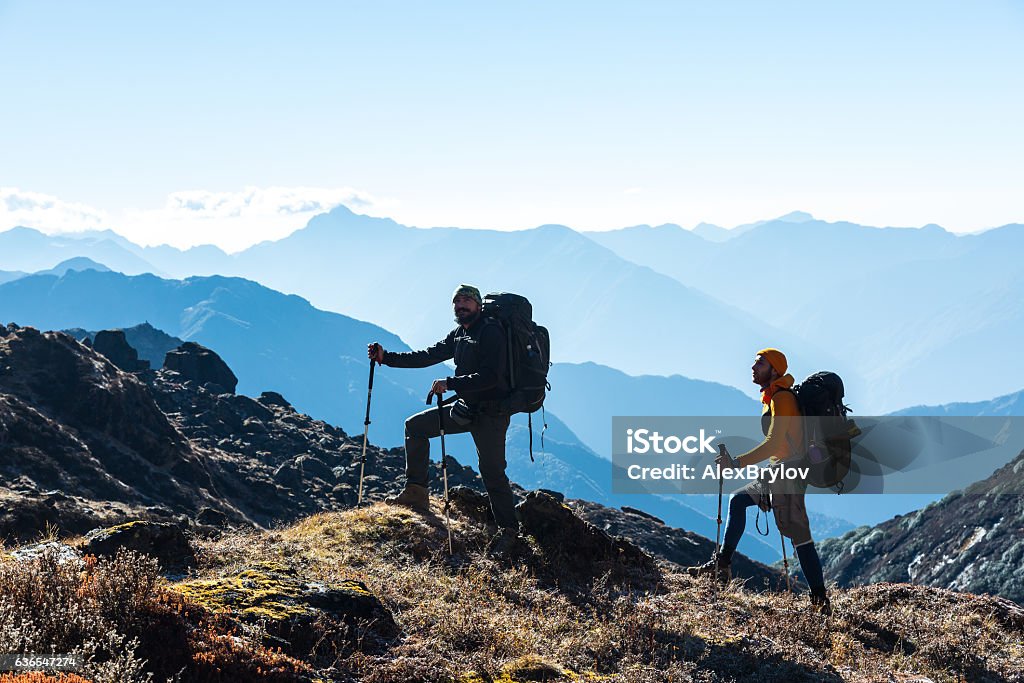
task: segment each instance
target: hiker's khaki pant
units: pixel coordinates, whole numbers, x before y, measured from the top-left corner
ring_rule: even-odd
[[[763,511],[772,510],[779,530],[785,536],[791,540],[794,547],[813,542],[805,502],[806,481],[778,480],[771,482],[763,475],[759,479],[746,485],[739,491],[750,495]],[[771,469],[782,465],[774,465]]]
[[[486,489],[496,523],[502,527],[518,527],[514,506],[514,497],[506,473],[505,440],[510,421],[509,414],[491,415],[478,412],[470,424],[460,425],[451,418],[448,406],[442,411],[445,434],[457,434],[470,432],[477,449],[480,474]],[[437,408],[430,408],[409,417],[405,423],[406,473],[408,483],[427,486],[429,477],[429,439],[440,436]]]

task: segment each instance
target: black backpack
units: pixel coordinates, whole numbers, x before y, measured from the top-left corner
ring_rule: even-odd
[[[802,465],[809,468],[808,483],[819,488],[834,488],[841,494],[844,484],[844,479],[850,470],[853,438],[861,433],[852,419],[846,418],[851,409],[844,404],[844,387],[842,379],[835,372],[823,371],[811,375],[791,389],[796,397],[804,422],[805,453]]]
[[[513,293],[498,292],[488,294],[484,297],[482,309],[484,315],[500,323],[506,332],[510,394],[507,400],[507,407],[510,413],[528,413],[528,418],[531,460],[533,460],[532,445],[532,413],[542,410],[547,391],[551,389],[547,376],[550,365],[550,341],[547,329],[535,323],[532,318],[532,306],[527,298]],[[542,432],[542,448],[544,431],[547,427],[545,416]]]

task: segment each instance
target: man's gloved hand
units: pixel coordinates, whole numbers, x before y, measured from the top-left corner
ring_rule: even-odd
[[[731,469],[737,469],[739,465],[736,460],[732,458],[724,444],[718,444],[719,453],[716,457],[715,461],[717,465],[719,465],[722,470]]]
[[[368,344],[368,358],[373,360],[379,364],[383,365],[383,362],[385,351],[383,347],[378,343],[375,342]]]
[[[432,395],[437,395],[439,403],[443,394],[448,391],[447,384],[445,379],[434,380],[427,398],[427,402],[430,403]]]

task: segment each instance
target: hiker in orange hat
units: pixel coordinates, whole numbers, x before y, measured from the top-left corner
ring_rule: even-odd
[[[721,551],[706,564],[687,569],[692,576],[715,575],[723,584],[731,580],[731,560],[745,527],[747,508],[755,504],[765,511],[773,510],[780,533],[789,538],[794,546],[811,592],[811,604],[826,614],[832,611],[826,590],[821,562],[813,542],[804,499],[807,483],[780,478],[770,483],[762,477],[751,482],[730,497],[728,519]],[[733,459],[724,445],[716,461],[722,469],[741,468],[768,460],[773,467],[787,461],[798,460],[804,456],[804,437],[800,406],[792,389],[796,381],[788,371],[788,362],[784,353],[776,348],[765,348],[758,351],[751,369],[753,382],[761,386],[763,442],[748,452]]]

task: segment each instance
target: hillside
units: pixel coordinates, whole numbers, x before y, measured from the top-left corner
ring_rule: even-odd
[[[838,538],[826,539],[819,546],[826,574],[841,585],[861,585],[883,581],[894,581],[998,595],[1024,603],[1024,498],[1019,493],[1019,482],[1024,473],[1024,456],[1023,452],[988,478],[910,514],[900,516],[873,527],[860,527]]]
[[[43,329],[66,329],[78,339],[96,336],[90,330],[124,328],[126,338],[155,370],[161,366],[164,352],[177,339],[195,341],[216,350],[238,376],[238,393],[256,396],[269,389],[286,396],[298,411],[361,434],[365,407],[367,366],[364,344],[375,339],[394,351],[409,349],[396,335],[375,325],[317,309],[299,297],[285,295],[248,280],[222,277],[195,277],[180,281],[107,272],[85,271],[56,276],[31,276],[0,286],[0,320],[11,319]],[[591,388],[592,382],[567,372],[566,381],[558,380],[547,405],[550,428],[540,449],[540,423],[535,423],[534,448],[539,453],[536,464],[528,458],[529,438],[525,416],[514,417],[508,443],[510,476],[530,487],[556,488],[570,496],[609,504],[642,507],[674,526],[697,530],[711,529],[706,506],[700,512],[689,504],[702,505],[703,500],[671,498],[618,499],[610,494],[609,465],[578,439],[572,427],[558,420],[559,405],[567,408],[587,430],[595,415],[581,415],[576,405],[580,394],[571,384],[579,380]],[[377,445],[401,445],[405,417],[423,409],[423,395],[439,370],[435,368],[417,370],[381,368],[375,374],[371,436]],[[723,403],[717,394],[745,403],[740,392],[708,383],[682,381],[690,405]],[[476,451],[468,434],[451,438],[452,454],[473,458]],[[754,542],[748,550],[764,562],[776,558],[773,547]],[[598,377],[623,374],[592,364],[584,367]],[[610,418],[613,406],[605,403],[592,412]]]
[[[0,535],[25,542],[47,532],[51,540],[0,554],[0,648],[81,653],[87,661],[80,683],[142,683],[150,672],[162,680],[179,673],[188,681],[368,682],[443,681],[462,683],[546,681],[812,681],[915,680],[1020,681],[1023,668],[1024,609],[1008,601],[893,583],[835,592],[833,617],[809,611],[805,596],[778,593],[780,576],[764,566],[737,557],[737,580],[726,590],[684,576],[680,568],[710,556],[711,542],[642,513],[515,487],[526,543],[511,554],[493,555],[487,545],[494,530],[476,472],[451,461],[453,555],[448,555],[444,513],[436,496],[431,514],[422,515],[376,503],[400,484],[401,451],[370,448],[367,466],[368,504],[353,510],[360,441],[294,410],[283,396],[268,391],[255,400],[230,391],[233,375],[212,351],[187,343],[170,353],[165,367],[128,373],[69,335],[8,326],[0,338],[0,495]],[[75,538],[94,526],[121,525]]]
[[[41,615],[30,645],[72,649],[86,638],[104,636],[83,681],[137,683],[149,671],[163,679],[178,672],[191,682],[502,683],[597,681],[630,683],[759,681],[767,683],[863,681],[966,681],[978,683],[1022,681],[1024,610],[1005,600],[893,583],[834,592],[835,613],[829,618],[807,609],[806,599],[788,594],[752,592],[735,583],[725,590],[681,575],[670,565],[654,563],[627,546],[609,544],[574,515],[543,494],[534,494],[519,508],[530,521],[527,545],[511,559],[486,552],[487,530],[464,508],[456,505],[451,517],[456,552],[449,558],[442,509],[423,515],[378,504],[338,513],[319,514],[274,531],[231,532],[190,542],[199,560],[192,576],[159,580],[156,565],[124,552],[96,561],[76,559],[80,541],[62,549],[65,559],[58,561],[55,548],[29,557],[23,551],[0,560],[0,614],[26,615],[30,605]],[[10,639],[25,616],[0,620],[0,644]],[[70,626],[58,626],[71,613],[80,615]],[[30,604],[31,594],[46,598]]]
[[[100,354],[67,335],[11,325],[0,329],[0,500],[0,538],[31,539],[50,525],[72,534],[141,517],[201,528],[226,524],[267,527],[323,511],[349,509],[357,500],[361,438],[352,439],[338,428],[298,412],[280,393],[264,392],[255,400],[213,382],[230,370],[213,352],[187,344],[177,350],[176,370],[166,367],[127,374]],[[647,517],[634,517],[627,526],[644,538],[641,547],[685,566],[708,558],[714,546],[709,540]],[[404,469],[404,451],[369,447],[365,483],[370,501],[400,490]],[[484,490],[478,475],[449,452],[449,484]],[[759,580],[775,575],[764,566],[743,559],[738,573]],[[601,516],[603,526],[628,514],[596,504],[584,516]],[[441,481],[436,461],[432,486],[440,491]],[[208,363],[199,363],[199,354],[209,354]]]
[[[41,329],[73,329],[81,336],[92,330],[135,327],[145,321],[172,337],[200,343],[216,350],[239,376],[239,392],[254,395],[269,389],[286,395],[300,410],[352,430],[362,429],[367,367],[364,345],[374,339],[397,351],[409,349],[397,336],[375,325],[314,308],[305,300],[270,290],[254,282],[237,278],[216,277],[169,280],[150,275],[128,276],[119,273],[90,271],[68,272],[63,276],[33,275],[0,285],[0,320],[15,321]],[[422,404],[421,391],[411,391],[410,384],[429,386],[430,371],[407,371],[398,378],[379,372],[375,390],[376,405],[384,412],[411,412]],[[401,423],[389,421],[377,425],[374,434],[386,444],[400,444],[402,439]],[[139,350],[145,354],[147,345],[140,343]]]

